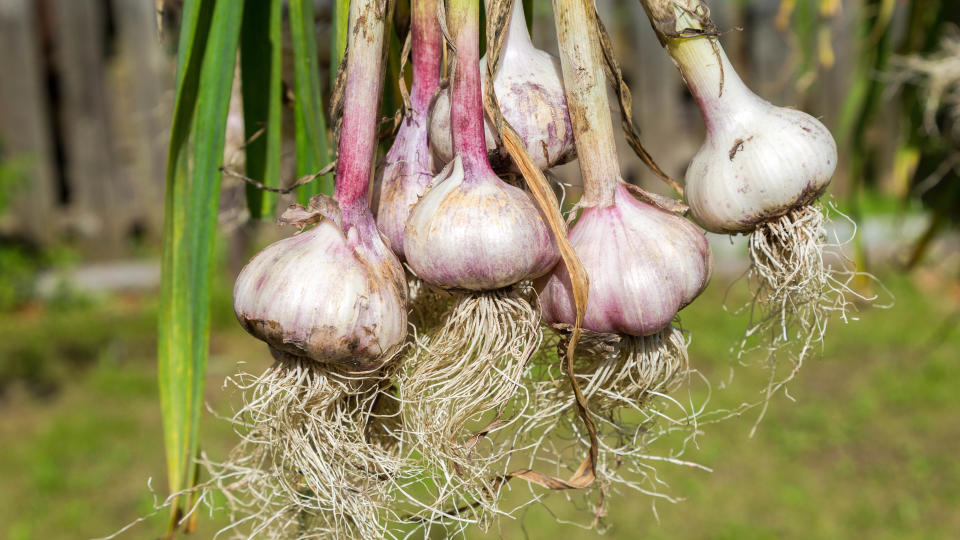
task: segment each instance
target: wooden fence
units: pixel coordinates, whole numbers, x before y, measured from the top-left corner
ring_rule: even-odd
[[[85,253],[97,258],[120,255],[131,250],[131,237],[158,237],[162,218],[163,159],[171,99],[172,61],[159,47],[154,0],[0,0],[0,145],[3,161],[16,167],[21,180],[11,187],[17,195],[4,225],[5,231],[38,242],[57,240],[73,243]]]
[[[0,0],[0,166],[15,166],[24,180],[15,186],[17,199],[0,217],[0,233],[43,243],[54,241],[71,243],[89,258],[111,258],[129,254],[138,238],[154,243],[161,229],[164,161],[172,97],[173,58],[162,49],[157,30],[157,0]],[[796,82],[797,50],[789,33],[778,30],[774,23],[781,0],[752,0],[745,2],[714,0],[710,5],[729,55],[748,83],[765,98],[782,105],[795,105],[818,115],[830,127],[836,129],[843,100],[850,90],[857,53],[852,35],[860,0],[843,0],[839,12],[827,22],[832,36],[833,67],[815,70],[808,80]],[[634,98],[635,118],[646,146],[669,174],[682,179],[684,167],[702,140],[702,121],[677,72],[655,38],[637,0],[598,0],[598,7],[612,35]],[[549,2],[537,0],[534,39],[548,50],[556,51]],[[621,141],[624,178],[651,186],[658,184]],[[894,114],[877,136],[893,147],[898,137]],[[580,177],[574,163],[557,171],[560,177],[574,184]],[[843,194],[846,182],[842,163],[833,192]],[[329,38],[317,36],[324,57]],[[326,2],[318,1],[318,14],[327,14]]]

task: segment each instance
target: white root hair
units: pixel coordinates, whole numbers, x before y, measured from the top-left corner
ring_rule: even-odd
[[[403,438],[408,447],[407,455],[416,455],[416,464],[406,471],[405,481],[397,483],[397,490],[402,493],[411,507],[407,521],[420,523],[425,527],[441,522],[443,527],[462,527],[474,523],[485,528],[497,511],[496,502],[500,483],[499,476],[505,472],[515,451],[500,434],[509,432],[529,400],[522,380],[529,361],[539,348],[542,337],[538,312],[525,293],[514,289],[459,295],[445,314],[441,325],[418,337],[398,376],[397,387],[403,410]]]
[[[746,409],[760,405],[761,409],[751,435],[765,414],[771,398],[795,377],[804,362],[823,342],[830,316],[835,314],[847,322],[857,308],[856,302],[869,303],[876,299],[876,295],[869,296],[859,293],[852,288],[853,280],[859,276],[877,282],[873,276],[856,271],[852,262],[839,252],[842,245],[838,238],[828,242],[827,219],[820,203],[798,208],[775,220],[762,224],[749,237],[750,268],[747,275],[751,290],[752,298],[746,309],[750,311],[750,324],[742,340],[735,349],[736,358],[741,361],[745,354],[755,349],[764,349],[766,366],[769,371],[768,383],[760,401],[744,405],[730,414],[740,414]],[[836,267],[828,261],[831,252],[840,260]]]
[[[403,465],[396,430],[398,410],[390,393],[390,368],[371,373],[350,373],[306,359],[281,355],[273,365],[258,376],[242,373],[231,379],[243,396],[243,406],[231,419],[242,440],[225,463],[205,462],[214,479],[208,483],[227,498],[233,522],[227,529],[235,536],[250,538],[361,538],[382,537],[390,509],[390,485]]]
[[[602,527],[603,503],[606,494],[627,490],[643,493],[655,500],[677,501],[669,493],[669,486],[658,476],[657,466],[664,463],[709,470],[699,464],[682,459],[685,449],[700,434],[697,419],[707,404],[694,405],[692,395],[686,404],[669,394],[677,393],[697,375],[689,366],[687,351],[688,341],[679,326],[671,325],[656,334],[641,337],[585,332],[577,344],[575,374],[596,425],[599,445],[596,482],[594,489],[560,492],[568,502],[584,509],[591,521],[573,524],[589,528]],[[590,444],[590,438],[578,415],[573,392],[562,364],[569,334],[563,333],[555,338],[557,354],[538,354],[531,371],[534,402],[526,411],[524,423],[517,431],[515,446],[524,446],[530,459],[526,466],[562,477],[571,473]],[[546,505],[546,494],[531,486],[531,498],[524,505],[536,502]],[[670,436],[669,440],[655,444],[658,440]]]

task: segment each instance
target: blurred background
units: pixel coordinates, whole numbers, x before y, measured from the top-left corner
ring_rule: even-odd
[[[829,192],[838,236],[848,239],[856,222],[858,235],[843,247],[860,268],[877,276],[889,291],[868,280],[855,284],[865,294],[877,293],[890,309],[866,308],[849,324],[833,320],[820,358],[808,363],[790,389],[790,400],[778,396],[754,438],[748,438],[753,416],[708,426],[688,458],[714,470],[660,469],[674,502],[629,493],[613,496],[602,527],[612,538],[951,537],[960,526],[960,463],[954,458],[960,435],[960,234],[960,3],[952,0],[718,0],[709,4],[730,58],[747,84],[768,101],[807,110],[832,129],[842,158]],[[156,375],[156,319],[165,157],[171,113],[180,4],[177,0],[0,0],[0,539],[83,538],[106,535],[151,510],[166,486]],[[635,119],[646,147],[668,174],[678,179],[703,138],[703,123],[676,70],[660,47],[637,0],[597,0],[633,93]],[[206,401],[215,413],[228,414],[232,398],[221,383],[242,362],[265,367],[268,350],[245,334],[233,318],[230,295],[234,276],[253,251],[285,233],[271,222],[250,221],[240,181],[223,177]],[[748,322],[733,309],[747,298],[740,276],[747,265],[742,241],[713,236],[718,271],[703,298],[682,313],[684,326],[692,331],[691,362],[715,383],[711,406],[730,407],[756,399],[765,379],[761,368],[736,367],[729,350]],[[553,512],[536,506],[480,538],[590,538],[597,534],[556,520],[586,521],[583,511],[557,497]],[[227,423],[208,413],[202,418],[202,450],[223,458],[236,439]],[[225,164],[242,171],[243,109],[232,103]],[[325,71],[330,54],[330,2],[315,0],[318,57]],[[621,163],[626,180],[665,192],[621,139]],[[556,53],[549,2],[534,2],[534,42]],[[164,531],[165,511],[122,537],[157,537]],[[580,174],[575,163],[553,171],[575,197]],[[290,184],[295,177],[292,135],[284,140],[283,180]],[[195,537],[211,538],[225,516],[202,517]],[[329,92],[330,73],[320,74],[324,93]],[[294,200],[280,197],[278,209]]]

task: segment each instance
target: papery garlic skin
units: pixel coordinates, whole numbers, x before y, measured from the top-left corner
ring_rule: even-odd
[[[535,165],[544,170],[571,160],[576,154],[571,124],[567,109],[559,59],[533,46],[525,25],[522,2],[515,1],[507,34],[501,51],[499,67],[494,79],[495,92],[504,117],[517,133]],[[430,113],[430,145],[435,158],[435,167],[442,168],[454,158],[450,117],[450,89],[445,89],[437,95]],[[495,171],[502,172],[513,170],[512,161],[490,119],[484,115],[484,138],[489,161]],[[479,60],[481,73],[486,74],[486,55]],[[486,76],[481,78],[481,87],[485,88]]]
[[[669,40],[667,46],[700,106],[707,128],[706,141],[692,160],[686,172],[684,196],[690,207],[691,217],[705,229],[718,233],[750,232],[759,224],[783,215],[792,209],[811,203],[825,191],[835,170],[838,158],[836,144],[828,129],[815,118],[799,110],[774,106],[751,92],[736,73],[719,44],[712,37]]]
[[[424,193],[432,178],[433,159],[428,144],[426,125],[427,116],[414,110],[402,123],[394,142],[386,156],[381,174],[376,219],[378,226],[390,243],[390,247],[401,261],[405,260],[403,237],[406,222],[412,208]]]
[[[490,176],[468,178],[459,155],[437,176],[424,197],[414,207],[406,224],[404,243],[408,264],[422,280],[444,289],[491,290],[543,275],[557,263],[559,255],[554,239],[537,206],[528,193],[501,181],[487,168],[476,167],[474,174]]]
[[[683,218],[634,198],[622,183],[616,187],[614,204],[607,206],[594,206],[585,208],[567,236],[589,277],[589,295],[582,327],[595,332],[645,336],[660,331],[670,323],[678,311],[695,299],[706,287],[712,271],[712,257],[706,237],[695,225]],[[570,278],[565,265],[558,265],[551,274],[537,282],[544,320],[551,324],[575,324],[576,312]]]
[[[324,219],[311,229],[272,244],[253,257],[241,271],[234,288],[234,308],[237,319],[246,330],[279,351],[311,359],[324,364],[339,364],[357,372],[377,369],[403,341],[407,332],[406,283],[400,264],[377,235],[361,242],[356,228],[350,228],[346,236],[332,220]]]

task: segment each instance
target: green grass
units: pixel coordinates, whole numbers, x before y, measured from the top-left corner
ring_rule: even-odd
[[[947,538],[960,527],[960,464],[955,457],[960,431],[960,335],[941,326],[957,311],[956,290],[941,282],[921,287],[901,277],[886,278],[898,301],[895,309],[866,311],[859,322],[831,326],[823,358],[809,362],[790,391],[797,403],[778,397],[754,438],[748,438],[754,414],[707,427],[698,450],[686,456],[714,469],[713,474],[681,467],[659,467],[673,494],[686,498],[681,504],[657,503],[655,517],[649,498],[631,493],[612,496],[606,521],[610,538]],[[147,488],[147,478],[163,493],[165,464],[156,392],[154,355],[155,304],[141,299],[123,298],[58,309],[36,307],[0,315],[0,363],[5,379],[0,396],[0,539],[73,539],[105,535],[151,509],[153,498]],[[240,360],[264,366],[268,353],[231,320],[226,280],[215,280],[214,325],[205,400],[218,411],[229,411],[231,397],[222,390],[222,382]],[[725,287],[716,283],[683,316],[685,326],[693,332],[692,361],[716,381],[725,377],[730,363],[728,349],[744,322],[718,309]],[[534,506],[522,522],[530,539],[595,538],[596,533],[556,524],[545,510]],[[727,389],[714,391],[714,406],[731,406],[757,396],[764,380],[758,369],[740,369]],[[223,456],[234,440],[228,427],[205,413],[201,445],[215,456]],[[166,512],[121,538],[155,537],[163,531]],[[506,520],[498,532],[470,534],[474,538],[523,538],[519,523]],[[52,386],[40,393],[31,386],[31,371],[8,370],[10,365],[33,367]],[[585,516],[555,496],[549,501],[555,512],[582,520]],[[223,520],[202,518],[196,538],[209,538]]]

